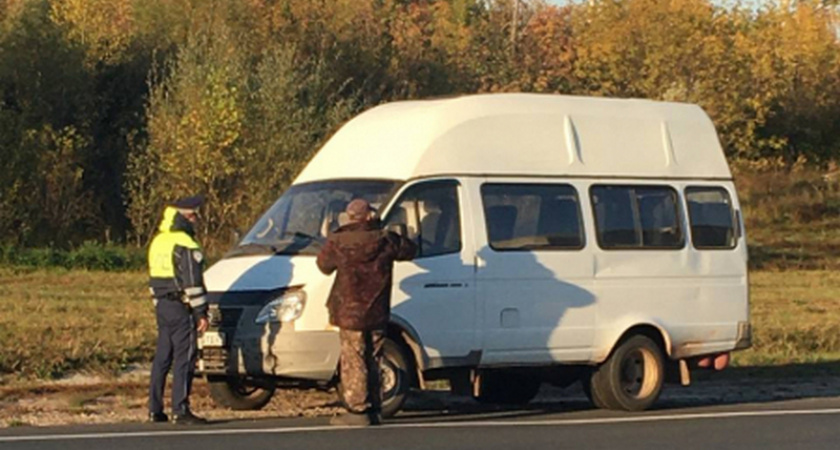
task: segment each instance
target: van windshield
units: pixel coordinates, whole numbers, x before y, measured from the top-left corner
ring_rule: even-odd
[[[316,255],[327,235],[338,228],[341,214],[352,199],[361,198],[366,200],[377,210],[383,206],[401,184],[395,181],[342,180],[309,183],[293,186],[287,190],[259,220],[238,245],[228,256],[261,253],[284,254],[305,254]]]

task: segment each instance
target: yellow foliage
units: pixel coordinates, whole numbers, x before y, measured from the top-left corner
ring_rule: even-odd
[[[122,235],[125,207],[139,241],[143,243],[163,202],[180,194],[202,191],[210,197],[204,231],[212,240],[224,242],[229,230],[246,226],[281,192],[324,139],[349,115],[385,101],[484,92],[555,92],[564,94],[646,98],[699,104],[712,116],[727,154],[737,160],[774,161],[793,167],[805,157],[810,165],[829,165],[840,152],[840,53],[837,1],[803,0],[765,4],[755,9],[713,0],[593,0],[558,3],[535,0],[0,0],[0,157],[18,172],[36,169],[42,158],[69,156],[43,151],[69,145],[59,137],[43,141],[44,136],[74,130],[74,162],[68,166],[82,170],[79,183],[71,169],[42,175],[73,181],[94,193],[96,205]],[[32,189],[15,175],[0,178],[0,224],[13,229],[18,217],[43,216],[17,197]],[[73,226],[89,240],[107,233],[76,221]],[[125,178],[125,196],[115,193],[115,185]]]
[[[55,0],[51,2],[52,8],[51,12],[52,18],[55,22],[66,27],[69,38],[79,43],[87,50],[88,59],[91,64],[98,62],[113,62],[117,61],[130,43],[134,31],[133,8],[134,0]]]
[[[12,19],[18,16],[23,10],[24,4],[27,0],[0,0],[0,24],[7,20]]]

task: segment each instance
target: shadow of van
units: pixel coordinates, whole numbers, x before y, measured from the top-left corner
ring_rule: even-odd
[[[513,265],[509,272],[498,266],[498,276],[488,278],[481,273],[493,273],[493,266],[476,268],[474,264],[464,264],[462,255],[452,255],[448,265],[443,263],[440,256],[417,259],[407,264],[414,264],[425,272],[397,281],[397,286],[407,298],[393,307],[393,314],[413,326],[424,352],[422,359],[431,378],[436,378],[436,372],[476,368],[479,363],[491,363],[496,373],[501,369],[564,386],[575,380],[578,374],[572,370],[562,373],[558,355],[576,352],[586,354],[578,363],[586,361],[591,350],[595,324],[594,294],[585,287],[559,279],[555,272],[541,263],[532,251],[509,251],[497,252],[486,246],[478,251],[478,261],[495,261],[508,257]],[[472,345],[470,350],[456,354],[444,346],[453,342],[441,338],[445,333],[459,339],[471,335]],[[576,314],[575,320],[581,320],[584,327],[564,330],[563,319],[570,314]],[[456,279],[455,274],[470,273],[469,280]],[[441,301],[441,286],[449,292],[449,296]],[[423,296],[435,286],[434,299]],[[464,317],[464,311],[472,312],[470,317]],[[421,323],[432,323],[425,330]],[[429,341],[442,342],[437,347]],[[470,328],[473,333],[463,333]],[[440,357],[428,357],[429,353]]]

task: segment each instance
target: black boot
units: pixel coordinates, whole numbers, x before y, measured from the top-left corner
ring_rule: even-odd
[[[367,412],[369,417],[371,425],[381,425],[382,423],[382,415],[380,410],[376,409],[372,409]]]
[[[161,412],[157,412],[157,413],[150,412],[149,415],[149,422],[154,423],[168,422],[169,419],[167,415]]]
[[[172,423],[180,425],[202,425],[207,424],[207,420],[203,418],[196,416],[189,410],[182,414],[177,414],[173,413],[172,418]]]

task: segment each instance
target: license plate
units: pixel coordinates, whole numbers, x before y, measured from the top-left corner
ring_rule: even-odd
[[[200,347],[223,347],[224,345],[225,336],[224,333],[213,331],[204,332],[199,341]]]

